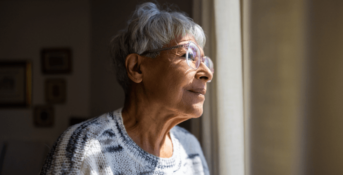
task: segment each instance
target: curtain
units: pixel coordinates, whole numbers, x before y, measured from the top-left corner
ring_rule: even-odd
[[[243,103],[243,99],[242,54],[241,29],[240,0],[214,0],[214,15],[216,39],[216,46],[215,50],[216,54],[216,72],[215,74],[216,78],[215,87],[217,95],[216,103],[218,130],[219,171],[219,173],[223,175],[244,175],[244,126]]]
[[[215,71],[213,80],[208,86],[204,108],[204,113],[202,117],[202,137],[201,141],[204,153],[209,165],[211,174],[232,175],[244,175],[244,126],[243,103],[242,54],[240,0],[193,0],[193,19],[202,26],[207,37],[207,42],[204,51],[214,61],[215,67]]]

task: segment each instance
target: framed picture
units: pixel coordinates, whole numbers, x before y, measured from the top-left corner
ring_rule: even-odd
[[[54,123],[54,110],[52,106],[46,105],[39,105],[34,107],[34,115],[33,113],[34,121],[34,125],[37,127],[52,127]]]
[[[45,74],[68,74],[71,72],[72,68],[72,54],[70,49],[68,48],[49,48],[45,49],[41,49],[41,58],[42,72]]]
[[[31,63],[26,61],[0,61],[0,107],[4,108],[15,107],[27,107],[31,105],[32,79],[32,70]]]
[[[53,78],[51,79],[46,79],[45,82],[45,96],[46,102],[52,104],[65,103],[66,101],[66,94],[67,96],[66,90],[67,92],[66,85],[66,80],[61,78]]]

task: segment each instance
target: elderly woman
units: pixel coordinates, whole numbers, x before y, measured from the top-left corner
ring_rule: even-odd
[[[152,3],[144,3],[137,8],[128,24],[127,28],[122,31],[112,40],[111,45],[113,59],[118,81],[125,91],[125,103],[123,108],[71,127],[61,135],[52,149],[42,170],[41,174],[103,174],[107,175],[118,174],[210,174],[199,143],[193,135],[176,125],[188,119],[200,117],[203,112],[203,104],[205,99],[206,85],[213,78],[213,65],[210,59],[204,56],[202,48],[205,43],[205,37],[202,28],[182,13],[161,11]]]

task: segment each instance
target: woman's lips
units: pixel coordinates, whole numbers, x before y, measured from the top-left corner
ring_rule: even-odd
[[[202,89],[195,89],[189,90],[190,92],[200,95],[205,95],[206,93],[206,89],[200,88]]]

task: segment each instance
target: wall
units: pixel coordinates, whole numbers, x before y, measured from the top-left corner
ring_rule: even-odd
[[[308,32],[309,39],[308,46],[310,54],[308,58],[308,77],[307,84],[308,84],[306,96],[307,102],[306,113],[306,123],[305,128],[307,129],[306,136],[306,174],[311,175],[330,175],[343,174],[343,143],[342,136],[343,130],[342,126],[343,120],[343,110],[342,106],[343,102],[343,68],[343,52],[342,48],[343,44],[343,10],[342,12],[343,2],[339,0],[328,0],[326,1],[315,0],[308,2],[309,11]]]
[[[1,23],[0,32],[0,58],[12,60],[24,59],[32,61],[33,67],[33,93],[32,106],[28,108],[6,109],[0,109],[0,140],[16,139],[23,140],[42,140],[51,143],[69,126],[69,116],[94,117],[106,112],[115,110],[123,105],[124,99],[123,90],[116,81],[113,69],[110,64],[110,57],[108,46],[110,40],[120,29],[124,28],[130,15],[135,9],[136,5],[145,2],[140,0],[120,1],[103,0],[99,1],[83,1],[79,0],[65,1],[0,1],[0,19]],[[44,87],[44,79],[56,77],[67,79],[67,103],[55,105],[55,125],[51,128],[38,128],[34,127],[32,118],[33,106],[45,104]],[[42,75],[40,65],[40,50],[47,47],[71,47],[73,54],[73,72],[68,75]],[[192,15],[192,0],[184,1],[180,0],[174,1],[157,1],[163,6],[175,7],[185,12],[190,16]]]
[[[0,59],[6,59],[10,60],[25,59],[31,61],[33,66],[33,87],[32,106],[28,108],[8,109],[0,109],[0,140],[35,140],[46,141],[50,143],[54,142],[57,138],[68,126],[69,116],[82,116],[86,117],[90,116],[90,17],[89,2],[80,0],[64,1],[32,1],[0,1],[0,19],[1,23],[0,32]],[[33,124],[33,106],[38,105],[45,104],[44,89],[44,79],[56,77],[67,79],[67,100],[65,104],[54,105],[55,113],[55,123],[53,127],[49,128],[36,128]],[[40,50],[46,47],[71,47],[73,54],[73,62],[72,73],[68,75],[43,75],[40,66]]]

